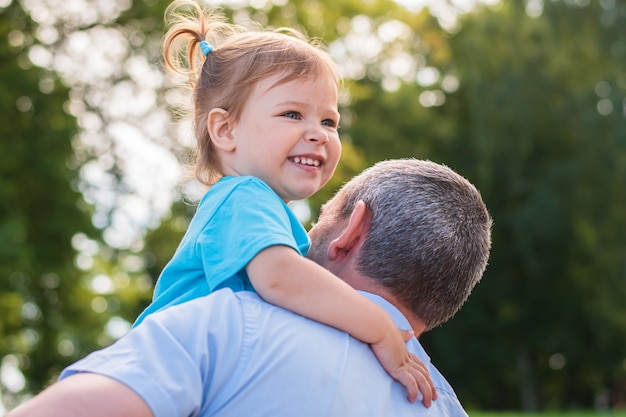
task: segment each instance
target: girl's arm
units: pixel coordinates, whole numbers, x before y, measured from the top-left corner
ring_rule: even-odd
[[[375,354],[387,372],[407,388],[409,393],[408,398],[413,403],[421,390],[424,405],[429,406],[436,395],[432,381],[424,364],[406,348],[403,332],[397,327],[391,318],[380,306],[364,297],[347,284],[319,265],[301,256],[291,248],[284,246],[272,246],[262,251],[245,267],[253,286],[262,298],[268,302],[309,318],[344,331],[360,341],[370,344]]]

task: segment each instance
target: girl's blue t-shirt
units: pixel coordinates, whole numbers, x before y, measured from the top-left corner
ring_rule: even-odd
[[[186,233],[173,257],[163,270],[156,284],[152,302],[137,319],[134,326],[138,325],[148,314],[206,295],[226,286],[234,291],[254,290],[244,268],[260,251],[271,246],[280,245],[291,247],[304,257],[309,248],[310,241],[304,228],[287,205],[268,185],[258,178],[249,176],[237,177],[224,177],[209,189],[202,199]]]

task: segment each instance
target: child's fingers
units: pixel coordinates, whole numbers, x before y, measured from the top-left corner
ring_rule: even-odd
[[[408,392],[408,397],[407,395],[408,400],[412,403],[417,399],[419,392],[419,388],[418,383],[415,377],[411,372],[407,370],[407,371],[395,376],[395,379],[399,382],[406,388]]]
[[[411,368],[413,376],[415,380],[419,390],[422,394],[422,402],[426,407],[430,407],[432,404],[432,400],[437,399],[437,393],[429,373],[424,363],[414,354],[409,353],[413,365]]]
[[[410,402],[415,402],[420,392],[422,393],[422,401],[425,406],[430,407],[433,399],[436,399],[437,395],[427,367],[417,356],[407,351],[405,343],[414,336],[413,330],[403,330],[395,328],[400,331],[401,338],[397,340],[397,335],[394,343],[400,343],[401,348],[405,352],[398,355],[398,350],[394,351],[382,342],[371,344],[371,348],[387,372],[407,389],[408,393],[408,398]],[[387,344],[393,338],[387,338]],[[400,358],[400,363],[396,362]]]
[[[409,401],[414,402],[420,391],[422,394],[422,402],[426,407],[430,407],[432,403],[437,397],[437,393],[428,370],[425,365],[416,355],[409,353],[410,361],[409,371],[412,380],[404,384],[409,392]],[[413,329],[406,330],[399,329],[405,343],[415,336]],[[413,391],[413,387],[417,387],[417,391]]]
[[[396,379],[407,389],[408,393],[407,399],[411,402],[415,402],[420,392],[422,395],[422,402],[426,407],[430,407],[432,405],[432,401],[437,398],[437,394],[429,374],[424,364],[413,354],[409,354],[409,358],[401,371],[397,373],[394,377]]]

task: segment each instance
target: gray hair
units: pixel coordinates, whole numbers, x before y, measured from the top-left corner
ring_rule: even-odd
[[[467,180],[448,167],[429,161],[410,159],[382,161],[355,177],[336,194],[341,205],[340,216],[349,216],[358,200],[363,200],[372,213],[370,230],[364,242],[358,261],[359,272],[368,276],[388,290],[418,317],[424,321],[428,330],[448,320],[458,311],[482,276],[487,264],[491,243],[492,220],[478,190]]]

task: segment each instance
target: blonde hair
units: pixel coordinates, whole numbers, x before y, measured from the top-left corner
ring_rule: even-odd
[[[243,108],[257,82],[272,76],[283,75],[279,83],[311,77],[330,76],[338,85],[339,79],[337,68],[329,54],[322,49],[319,42],[307,39],[302,33],[292,29],[284,28],[273,30],[240,26],[228,23],[220,9],[203,9],[193,0],[175,0],[165,11],[166,21],[171,25],[163,40],[163,51],[166,69],[175,75],[183,76],[193,89],[193,103],[192,114],[197,146],[195,176],[202,183],[209,186],[222,176],[220,164],[207,129],[207,115],[212,108],[224,108],[235,121],[239,120]],[[215,49],[204,58],[199,46],[204,39]]]

